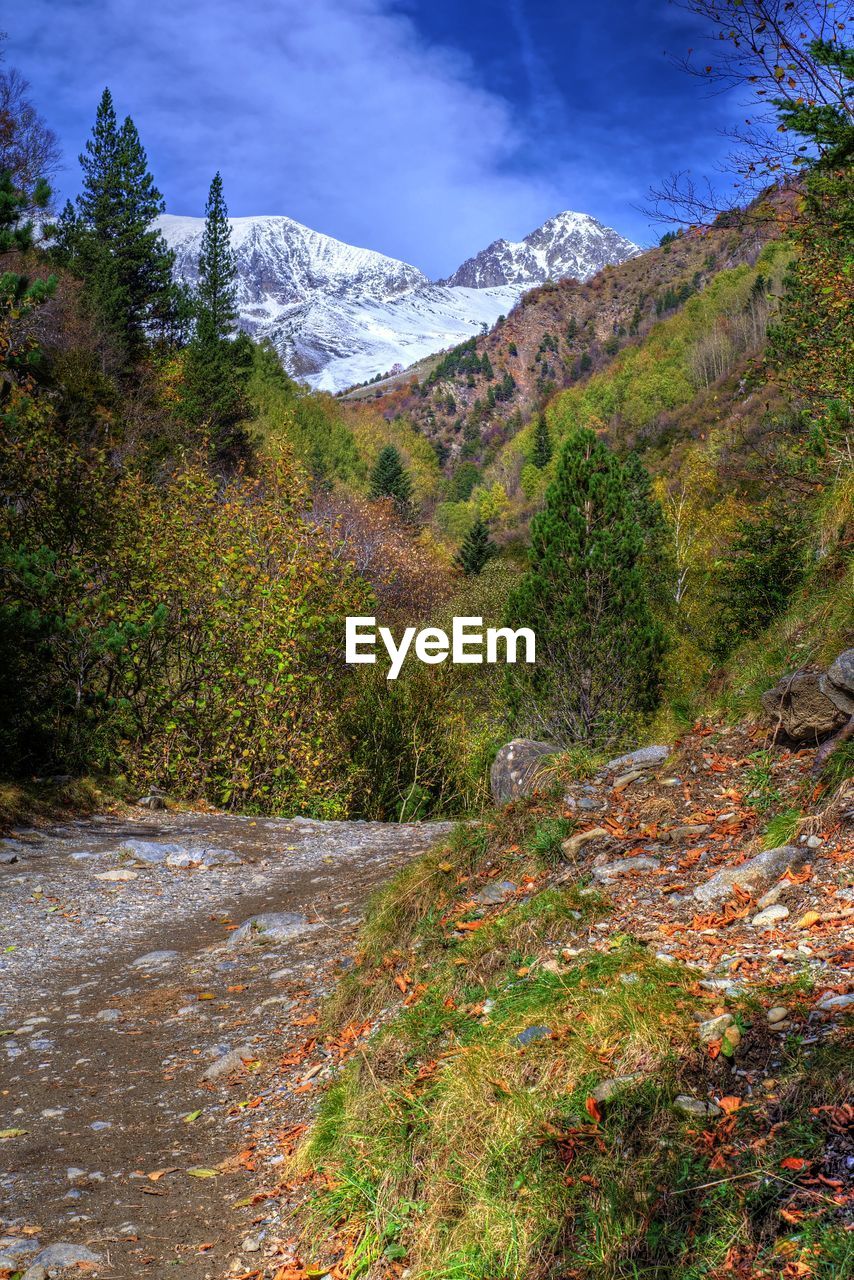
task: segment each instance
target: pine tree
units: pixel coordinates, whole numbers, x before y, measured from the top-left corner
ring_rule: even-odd
[[[390,443],[381,450],[371,474],[370,485],[370,495],[371,499],[392,498],[400,514],[408,514],[412,490],[411,481],[403,465],[400,452]]]
[[[528,572],[510,598],[506,616],[508,626],[531,626],[537,637],[537,665],[511,668],[508,691],[513,713],[531,729],[546,733],[558,741],[606,744],[620,737],[637,718],[652,710],[659,699],[664,636],[651,611],[643,565],[644,541],[637,524],[633,498],[621,463],[590,430],[577,430],[563,446],[544,509],[534,519]]]
[[[244,424],[249,412],[245,389],[252,362],[251,342],[244,334],[235,338],[237,265],[230,241],[231,233],[221,176],[218,172],[211,182],[205,213],[205,224],[199,257],[198,280],[193,299],[195,332],[186,352],[182,393],[182,414],[188,425],[203,431],[207,447],[215,464],[229,468],[248,458],[251,444]]]
[[[174,257],[159,231],[151,225],[166,206],[148,169],[147,158],[135,126],[128,116],[119,128],[110,91],[106,88],[100,101],[92,134],[80,159],[84,182],[73,218],[67,208],[60,220],[60,250],[84,279],[87,297],[120,365],[127,365],[137,358],[145,342],[149,326],[173,304],[172,268]]]
[[[533,465],[540,469],[546,468],[553,454],[551,438],[545,414],[541,413],[538,417],[535,428],[533,449],[531,456],[531,461]]]
[[[489,536],[488,527],[484,519],[478,518],[472,526],[465,538],[455,559],[457,565],[466,576],[478,576],[490,559],[497,554],[497,549]]]
[[[205,213],[206,218],[199,259],[199,276],[196,298],[199,326],[218,338],[227,338],[233,334],[237,316],[236,297],[237,266],[234,252],[231,246],[231,229],[224,197],[221,174],[217,172],[211,183]]]

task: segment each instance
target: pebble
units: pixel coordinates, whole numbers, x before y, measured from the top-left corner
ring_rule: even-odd
[[[211,1064],[203,1074],[202,1079],[208,1081],[214,1080],[238,1070],[242,1070],[244,1066],[244,1059],[249,1060],[253,1058],[253,1051],[249,1046],[243,1045],[219,1057]]]
[[[757,928],[770,928],[788,917],[790,913],[788,907],[782,904],[776,903],[768,906],[752,918],[750,925]]]
[[[171,950],[160,950],[151,952],[144,955],[133,962],[131,968],[149,969],[167,967],[175,963],[178,959],[178,952]]]
[[[235,931],[230,935],[229,946],[236,946],[248,941],[259,944],[284,942],[318,927],[311,924],[303,914],[280,912],[278,913],[263,913],[250,917]]]
[[[41,1251],[34,1260],[34,1266],[39,1266],[43,1268],[65,1268],[72,1267],[82,1264],[99,1264],[102,1260],[101,1256],[93,1252],[86,1247],[64,1242],[60,1242],[49,1246]]]
[[[842,1010],[847,1008],[854,1004],[854,992],[836,995],[828,995],[822,998],[818,1003],[816,1007],[823,1011],[831,1011]]]
[[[242,1240],[241,1248],[245,1252],[260,1252],[262,1245],[261,1239],[257,1236],[248,1236]]]
[[[721,1038],[727,1030],[733,1023],[733,1016],[726,1013],[700,1023],[697,1029],[701,1042],[710,1043]]]
[[[788,1014],[788,1009],[784,1006],[775,1006],[767,1011],[766,1017],[769,1024],[774,1024],[780,1022],[786,1018]]]
[[[519,1046],[523,1047],[537,1040],[550,1037],[553,1033],[551,1027],[544,1025],[536,1025],[525,1029],[515,1037],[513,1042]]]
[[[630,1084],[640,1077],[638,1072],[606,1079],[592,1089],[591,1096],[598,1102],[604,1102],[609,1100],[624,1086]]]
[[[656,859],[645,856],[637,856],[629,858],[618,859],[612,862],[595,867],[592,873],[593,878],[606,882],[617,877],[634,873],[658,870],[660,863]]]
[[[94,878],[100,881],[113,882],[123,882],[132,881],[138,878],[139,873],[130,869],[124,868],[118,868],[95,874]]]
[[[618,777],[614,780],[613,787],[614,791],[621,791],[645,776],[643,771],[635,769]]]
[[[722,1114],[721,1109],[715,1104],[710,1101],[698,1099],[685,1095],[679,1095],[674,1100],[674,1107],[684,1114],[695,1117],[716,1118]]]

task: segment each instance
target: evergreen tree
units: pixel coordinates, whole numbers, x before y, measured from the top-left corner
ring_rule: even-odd
[[[84,279],[88,300],[121,366],[131,363],[141,352],[150,325],[173,306],[172,268],[174,257],[159,231],[151,225],[166,206],[148,169],[147,157],[130,116],[119,127],[110,91],[104,89],[92,133],[80,158],[84,182],[73,217],[67,206],[59,223],[59,250]]]
[[[545,468],[551,459],[553,452],[550,434],[545,414],[541,413],[538,417],[535,428],[533,448],[531,458],[532,464],[540,469]]]
[[[221,174],[217,172],[211,183],[205,213],[206,218],[199,259],[199,277],[196,299],[199,328],[205,330],[211,337],[226,338],[233,334],[237,316],[236,297],[237,266],[234,252],[231,246],[231,229],[224,197]]]
[[[636,719],[654,709],[659,697],[664,636],[651,611],[643,565],[644,542],[637,523],[635,505],[622,465],[592,431],[577,430],[563,446],[543,510],[533,520],[529,570],[509,600],[506,617],[509,626],[530,626],[538,637],[536,666],[511,668],[508,690],[512,711],[529,727],[563,742],[609,743],[621,736]]]
[[[193,300],[195,332],[186,354],[182,395],[182,415],[190,425],[204,430],[211,455],[218,465],[232,466],[249,457],[250,446],[244,423],[249,411],[245,388],[252,361],[251,344],[244,334],[235,339],[237,265],[231,243],[231,230],[224,198],[221,175],[217,173],[211,182],[205,213],[205,223],[200,252],[197,284]]]
[[[411,481],[405,469],[399,451],[390,443],[381,450],[371,474],[370,485],[370,498],[377,499],[389,497],[393,499],[400,514],[407,514],[412,492]]]
[[[497,549],[489,536],[488,527],[485,521],[479,517],[472,526],[465,538],[455,559],[457,565],[466,576],[478,576],[490,559],[497,554]]]

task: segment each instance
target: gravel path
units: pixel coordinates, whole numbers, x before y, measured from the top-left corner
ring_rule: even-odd
[[[272,1107],[284,1131],[307,1114],[309,1089],[290,1090],[268,1066],[305,1036],[306,1015],[346,959],[369,891],[447,831],[446,824],[396,825],[252,819],[200,814],[98,818],[0,841],[0,1146],[0,1276],[21,1272],[30,1280],[61,1273],[65,1262],[96,1275],[123,1278],[180,1276],[204,1280],[221,1275],[264,1239],[264,1215],[241,1203],[258,1183],[250,1136],[260,1114]],[[259,914],[266,930],[236,928]]]

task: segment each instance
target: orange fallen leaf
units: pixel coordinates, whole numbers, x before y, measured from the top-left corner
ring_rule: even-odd
[[[149,1180],[153,1182],[157,1182],[162,1178],[170,1174],[178,1171],[178,1167],[172,1167],[154,1171],[146,1175]]]
[[[793,925],[797,929],[806,929],[811,927],[820,921],[820,914],[814,910],[809,910]]]
[[[595,1098],[589,1095],[585,1100],[585,1108],[588,1114],[594,1122],[598,1123],[601,1119],[601,1111]]]
[[[799,1172],[805,1169],[808,1165],[808,1161],[803,1158],[789,1156],[783,1159],[780,1163],[780,1167],[792,1171]]]
[[[741,1105],[742,1099],[736,1096],[728,1095],[719,1099],[718,1106],[727,1114],[737,1111]]]
[[[787,868],[783,878],[794,884],[800,884],[804,883],[810,879],[812,875],[812,864],[807,864],[800,872],[796,872],[790,867]]]

